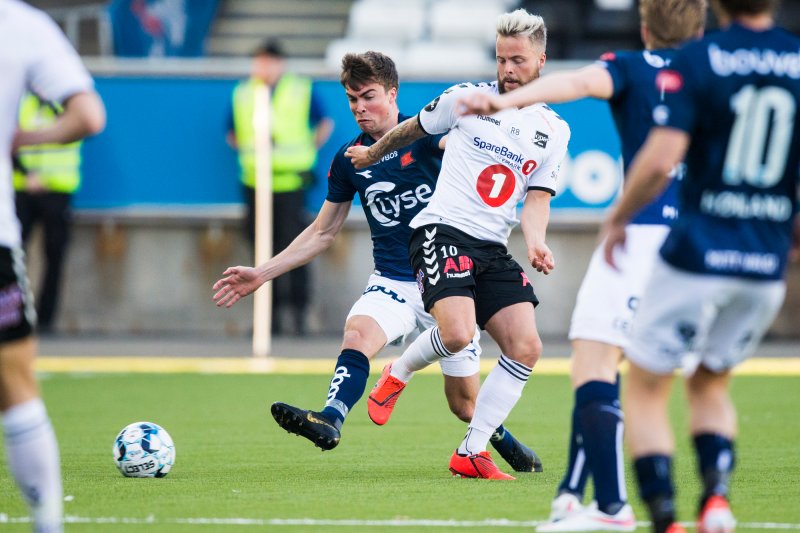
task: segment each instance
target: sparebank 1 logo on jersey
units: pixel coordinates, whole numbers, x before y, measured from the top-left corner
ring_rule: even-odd
[[[366,204],[369,208],[372,215],[381,226],[390,227],[400,224],[400,216],[402,211],[412,209],[421,203],[426,204],[430,201],[433,191],[429,185],[423,183],[412,189],[397,193],[391,194],[396,188],[396,184],[389,182],[376,182],[368,187],[365,191]]]

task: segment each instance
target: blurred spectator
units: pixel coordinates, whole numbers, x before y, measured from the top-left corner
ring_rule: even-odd
[[[310,78],[285,71],[285,52],[279,41],[269,39],[256,49],[253,55],[250,78],[238,83],[233,93],[232,109],[228,140],[229,144],[238,150],[240,167],[246,202],[245,232],[250,242],[255,243],[255,131],[253,125],[256,88],[263,84],[269,85],[271,98],[272,178],[273,204],[273,251],[282,251],[307,225],[305,206],[305,190],[313,181],[312,169],[316,161],[317,150],[328,138],[333,128],[333,122],[326,115]],[[281,334],[281,311],[288,307],[294,324],[294,332],[299,335],[305,333],[310,287],[309,267],[303,266],[274,281],[272,333]]]
[[[72,195],[80,186],[81,140],[66,144],[43,144],[20,147],[14,157],[14,188],[16,192],[16,212],[21,224],[23,243],[27,244],[33,229],[39,223],[43,224],[45,267],[37,301],[38,326],[40,333],[51,332],[57,311],[63,267],[70,238],[72,213],[71,208]],[[19,113],[19,128],[24,131],[36,130],[52,125],[63,112],[62,106],[55,102],[46,101],[28,92],[21,102]]]

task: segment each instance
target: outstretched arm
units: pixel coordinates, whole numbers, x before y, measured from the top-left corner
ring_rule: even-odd
[[[670,171],[683,159],[688,148],[690,139],[688,134],[681,130],[667,127],[659,127],[651,130],[645,143],[635,157],[629,168],[626,178],[626,185],[621,199],[606,220],[600,230],[600,238],[605,240],[604,247],[605,259],[608,264],[616,268],[613,256],[614,247],[625,245],[625,227],[637,212],[664,190],[668,183]]]
[[[410,118],[399,124],[386,133],[380,140],[370,147],[360,146],[352,146],[347,149],[344,155],[351,160],[356,169],[360,169],[365,168],[378,162],[382,157],[391,152],[406,146],[428,134],[422,128],[419,123],[419,118],[416,116]]]
[[[212,288],[215,292],[213,299],[218,307],[231,307],[242,298],[249,295],[265,283],[299,266],[306,264],[329,247],[343,225],[349,211],[351,202],[335,203],[325,200],[316,219],[282,251],[258,267],[250,267],[240,266],[230,267],[223,272],[223,277],[214,284]]]
[[[520,218],[520,224],[527,248],[529,262],[537,271],[547,275],[555,266],[553,254],[545,242],[546,236],[546,231],[549,221],[551,193],[546,191],[532,190],[527,193]]]
[[[612,78],[607,69],[599,65],[594,64],[580,69],[556,72],[542,77],[528,84],[507,93],[500,95],[477,92],[470,94],[459,101],[459,113],[464,114],[492,114],[503,109],[511,107],[523,107],[541,102],[552,103],[559,103],[572,101],[586,97],[592,97],[607,100],[611,98],[614,88]]]
[[[64,111],[52,125],[34,131],[17,131],[13,143],[14,152],[20,146],[47,144],[66,144],[100,132],[104,129],[106,120],[105,109],[98,95],[94,92],[81,92],[70,97],[64,104]]]

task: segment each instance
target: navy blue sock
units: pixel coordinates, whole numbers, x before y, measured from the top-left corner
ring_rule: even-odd
[[[501,424],[495,431],[490,438],[490,442],[495,449],[501,455],[513,453],[515,440],[512,434]]]
[[[595,494],[599,510],[608,514],[616,514],[627,500],[625,485],[623,462],[623,420],[620,406],[618,385],[601,381],[590,381],[579,387],[575,392],[576,411],[582,431],[581,436],[588,466],[594,480]]]
[[[662,533],[675,521],[674,492],[671,474],[671,457],[664,455],[651,455],[638,458],[633,462],[636,473],[641,497],[648,507],[655,532]]]
[[[729,479],[735,465],[735,452],[732,440],[717,434],[706,433],[694,436],[694,443],[698,460],[698,467],[704,488],[700,503],[700,510],[704,505],[710,496],[719,495],[727,498],[729,489]]]
[[[370,366],[368,358],[360,351],[349,349],[344,349],[339,356],[333,376],[330,383],[326,405],[320,413],[340,427],[349,411],[362,396],[366,387]]]
[[[558,488],[558,494],[566,492],[572,493],[582,500],[584,495],[586,485],[590,471],[586,462],[585,452],[582,445],[582,432],[579,418],[577,415],[577,407],[573,405],[571,424],[571,429],[569,445],[567,469],[563,478]]]

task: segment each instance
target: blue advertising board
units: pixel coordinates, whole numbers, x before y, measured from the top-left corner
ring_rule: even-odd
[[[235,152],[225,143],[225,136],[230,123],[231,93],[237,80],[228,79],[133,77],[98,77],[95,84],[107,107],[108,123],[104,132],[84,143],[84,183],[75,198],[75,207],[84,209],[147,205],[177,205],[195,206],[242,203]],[[607,104],[593,100],[583,100],[573,103],[553,106],[571,126],[572,132],[568,158],[563,165],[559,193],[553,202],[553,209],[603,209],[612,202],[619,190],[621,180],[619,143]],[[308,208],[313,211],[318,209],[327,194],[326,174],[336,150],[358,133],[342,89],[337,81],[321,80],[317,84],[327,113],[335,122],[334,133],[319,153],[315,183],[308,195]],[[398,101],[401,112],[413,115],[452,83],[406,82],[401,84]]]

